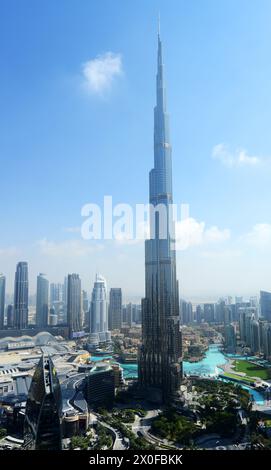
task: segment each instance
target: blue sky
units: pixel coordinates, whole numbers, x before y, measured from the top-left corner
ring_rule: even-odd
[[[111,1],[64,0],[40,2],[33,0],[2,0],[0,8],[0,186],[1,190],[0,207],[1,232],[0,239],[0,270],[7,274],[9,292],[12,288],[16,261],[29,260],[32,291],[38,271],[46,272],[51,281],[60,281],[67,272],[74,271],[81,274],[85,288],[90,289],[97,269],[108,279],[109,286],[122,286],[126,299],[142,296],[144,289],[144,255],[143,244],[83,243],[78,232],[66,229],[81,226],[81,206],[88,202],[101,202],[105,194],[113,195],[113,202],[142,203],[148,200],[148,173],[153,163],[153,111],[155,91],[157,15],[160,10],[173,153],[174,197],[176,202],[189,203],[191,220],[186,229],[191,232],[191,246],[178,254],[178,269],[182,296],[189,298],[214,298],[219,295],[256,293],[260,288],[271,289],[271,229],[270,210],[271,194],[270,181],[271,159],[271,63],[270,59],[271,37],[271,5],[269,0],[229,0]],[[97,57],[101,60],[110,57],[115,59],[115,70],[104,73],[113,81],[95,89],[93,82],[86,83],[86,64],[92,64]]]

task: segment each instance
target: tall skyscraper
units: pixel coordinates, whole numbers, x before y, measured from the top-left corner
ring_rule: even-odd
[[[7,307],[7,327],[9,328],[13,328],[14,324],[14,316],[13,311],[14,311],[13,307],[14,306],[9,304]]]
[[[0,273],[0,329],[3,329],[4,325],[4,321],[5,303],[5,291],[6,279],[4,275]]]
[[[81,294],[81,281],[79,275],[74,273],[68,275],[67,298],[67,317],[69,329],[69,334],[70,338],[76,337],[82,331],[81,316],[81,311],[82,307],[81,302],[82,299]]]
[[[251,325],[251,352],[254,354],[256,354],[260,352],[260,334],[259,323],[256,319],[252,319],[250,327]]]
[[[231,324],[226,324],[224,328],[225,348],[228,353],[235,353],[236,351],[236,330],[234,324],[233,324],[229,323]]]
[[[37,286],[36,309],[36,324],[38,328],[46,328],[48,324],[49,296],[49,283],[44,274],[40,273],[37,277]]]
[[[60,283],[51,283],[50,286],[50,305],[53,305],[55,301],[56,302],[61,302],[63,299],[63,292],[64,286]]]
[[[111,288],[110,290],[109,301],[109,313],[108,317],[109,321],[109,330],[119,330],[121,329],[122,311],[122,293],[121,288]]]
[[[108,313],[107,296],[106,281],[102,276],[97,274],[92,293],[90,312],[90,332],[97,335],[100,341],[104,341],[109,338],[107,334],[108,332]]]
[[[260,306],[261,316],[265,319],[269,321],[271,321],[271,293],[264,291],[260,291]]]
[[[28,450],[62,450],[62,445],[61,421],[62,415],[62,404],[61,389],[57,374],[52,361],[50,357],[46,358],[43,355],[40,360],[33,376],[26,405],[25,421],[24,426],[24,448]]]
[[[150,172],[150,202],[155,209],[155,216],[150,218],[150,227],[151,239],[145,241],[145,297],[142,302],[142,344],[139,361],[139,380],[142,387],[149,390],[153,397],[168,402],[179,392],[182,374],[182,363],[181,359],[182,345],[179,318],[178,284],[176,278],[176,258],[171,205],[172,201],[172,174],[171,151],[168,116],[166,106],[166,101],[164,81],[164,70],[162,56],[162,46],[159,32],[158,37],[158,69],[156,79],[156,105],[154,111],[154,167]],[[160,228],[166,230],[166,236],[161,236]],[[165,209],[160,211],[159,208]]]
[[[27,262],[18,262],[15,275],[14,298],[14,327],[19,330],[27,328],[28,323],[28,266]]]

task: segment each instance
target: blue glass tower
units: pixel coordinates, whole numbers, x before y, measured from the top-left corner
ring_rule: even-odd
[[[150,228],[151,238],[145,242],[145,297],[142,302],[142,344],[139,360],[139,379],[141,387],[149,391],[148,396],[152,396],[159,401],[168,402],[177,396],[180,388],[182,373],[182,342],[179,321],[179,310],[178,287],[176,276],[176,259],[174,233],[174,226],[172,218],[172,168],[171,149],[169,131],[169,120],[166,104],[166,92],[164,82],[164,69],[162,55],[162,45],[159,32],[158,37],[158,58],[156,82],[156,105],[154,109],[154,167],[150,172],[149,184],[150,188],[149,198],[154,210],[154,217],[150,217]]]
[[[14,300],[14,327],[19,330],[27,328],[28,322],[28,264],[25,262],[18,262],[15,275]]]

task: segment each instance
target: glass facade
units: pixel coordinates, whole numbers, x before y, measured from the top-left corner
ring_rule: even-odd
[[[141,386],[150,390],[157,399],[168,402],[179,392],[182,374],[182,363],[181,359],[182,343],[179,320],[178,284],[176,278],[176,259],[174,235],[174,227],[171,208],[172,200],[172,174],[171,151],[169,132],[169,119],[167,114],[163,71],[162,48],[160,36],[158,34],[158,67],[156,79],[156,105],[154,109],[154,167],[150,173],[150,202],[154,208],[154,217],[150,217],[150,229],[151,239],[145,241],[145,297],[142,302],[142,346],[140,351],[139,368],[139,378]]]
[[[15,277],[14,300],[14,327],[19,330],[27,328],[28,322],[28,264],[25,262],[18,262]]]
[[[62,402],[61,389],[53,363],[51,359],[42,356],[37,367],[32,380],[27,401],[24,428],[24,448],[31,450],[62,450],[61,418]]]

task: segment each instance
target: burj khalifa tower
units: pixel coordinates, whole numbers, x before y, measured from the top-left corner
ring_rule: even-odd
[[[170,402],[179,395],[182,373],[182,340],[179,322],[179,308],[178,283],[176,277],[176,266],[175,235],[172,211],[172,153],[169,134],[169,120],[166,103],[166,92],[164,82],[164,68],[162,54],[162,46],[159,30],[158,35],[158,59],[156,81],[156,105],[154,109],[154,166],[149,175],[149,197],[153,210],[150,219],[150,228],[151,238],[145,241],[145,297],[142,301],[142,344],[139,354],[139,384],[146,392],[146,396],[154,400],[166,403]]]

